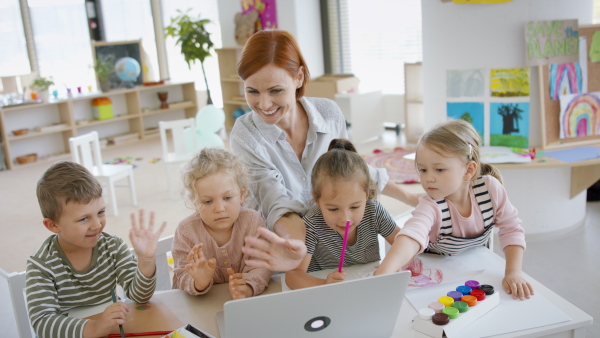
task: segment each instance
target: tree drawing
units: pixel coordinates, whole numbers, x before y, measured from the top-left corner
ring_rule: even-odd
[[[519,127],[518,120],[522,119],[522,114],[523,110],[518,107],[518,104],[500,104],[498,109],[498,113],[502,118],[503,123],[502,134],[509,135],[513,132],[519,132]]]
[[[469,112],[465,112],[458,118],[464,120],[469,123],[472,124],[474,119],[471,116]]]

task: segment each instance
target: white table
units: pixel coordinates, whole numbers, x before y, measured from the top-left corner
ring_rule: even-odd
[[[173,313],[185,324],[191,324],[218,337],[219,335],[215,314],[219,311],[223,311],[223,303],[231,299],[226,284],[214,285],[208,294],[201,296],[190,296],[182,290],[174,290],[158,292],[154,296],[168,306]],[[531,283],[537,295],[541,295],[568,315],[573,320],[565,322],[496,336],[497,337],[536,337],[540,336],[565,337],[585,337],[585,327],[592,324],[592,317],[564,299],[529,276],[525,275],[526,279]],[[416,311],[405,297],[398,317],[393,337],[428,337],[423,334],[412,329],[412,320],[416,315]],[[265,293],[276,293],[287,288],[279,278],[284,275],[275,275]],[[348,275],[348,279],[358,278],[358,271],[365,270],[365,265],[349,267],[345,270]],[[503,264],[504,260],[486,248],[480,255],[490,255],[484,258],[497,260]],[[324,270],[313,274],[324,277],[329,271]],[[498,292],[505,292],[498,287]],[[501,302],[498,308],[503,307]]]

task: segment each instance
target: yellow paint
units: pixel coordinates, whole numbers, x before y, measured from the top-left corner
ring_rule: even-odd
[[[181,334],[176,330],[173,333],[172,338],[185,338],[185,336]]]

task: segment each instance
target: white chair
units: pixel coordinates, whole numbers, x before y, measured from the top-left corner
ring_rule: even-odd
[[[26,272],[15,272],[8,274],[0,268],[0,273],[7,281],[10,295],[12,302],[12,306],[15,316],[19,337],[24,338],[31,338],[35,337],[35,334],[29,320],[25,295],[25,290]]]
[[[163,160],[166,166],[167,182],[170,197],[174,197],[175,188],[179,179],[179,173],[177,170],[183,163],[190,159],[191,155],[197,150],[196,127],[194,118],[185,119],[159,122],[159,129],[163,156]],[[186,136],[191,138],[186,143]],[[168,130],[171,138],[168,137]]]
[[[115,182],[128,177],[131,197],[133,205],[137,205],[133,173],[133,166],[121,164],[103,164],[100,149],[98,133],[95,131],[82,135],[69,138],[70,147],[73,161],[82,165],[88,169],[100,182],[105,184],[108,188],[112,205],[113,214],[118,216],[118,211],[115,192],[115,186],[124,186],[122,185],[116,185]]]

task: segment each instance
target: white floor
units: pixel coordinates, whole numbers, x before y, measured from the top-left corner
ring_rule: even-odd
[[[541,241],[528,240],[524,261],[524,271],[595,318],[600,318],[600,273],[598,269],[600,265],[600,202],[588,202],[587,207],[587,218],[584,226],[558,238]],[[11,236],[4,235],[0,239],[2,250],[0,257],[0,267],[8,272],[24,270],[26,257],[32,253],[50,233],[41,226],[41,217],[35,196],[35,183],[48,164],[41,163],[15,170],[0,172],[0,213],[3,218],[0,227],[0,232],[5,234],[11,231]],[[166,220],[169,225],[163,236],[172,234],[178,222],[191,212],[180,199],[167,199],[164,168],[161,163],[150,163],[151,159],[160,157],[160,143],[158,139],[152,139],[141,142],[103,150],[104,161],[109,161],[116,157],[123,156],[139,157],[144,159],[133,163],[138,164],[138,168],[134,170],[139,207],[157,211],[157,220]],[[108,216],[106,231],[114,233],[126,239],[129,227],[128,214],[138,208],[131,205],[127,189],[123,189],[118,195],[120,217]],[[10,300],[4,279],[0,277],[0,331],[6,337],[16,337],[17,333]],[[390,149],[396,146],[404,146],[403,140],[396,138],[395,133],[387,131],[382,138],[364,145],[358,145],[359,152],[366,153],[376,148]],[[381,202],[394,215],[398,215],[408,208],[384,196]],[[596,322],[587,330],[586,337],[600,337],[600,324]],[[406,186],[412,191],[419,191],[420,185]]]

